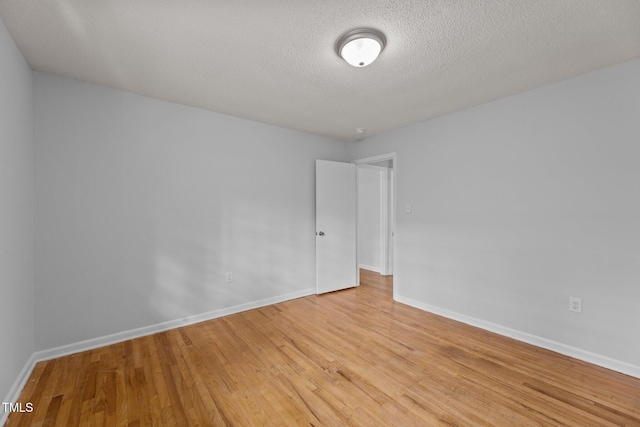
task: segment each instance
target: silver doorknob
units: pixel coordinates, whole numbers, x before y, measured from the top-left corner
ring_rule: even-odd
[[[321,232],[318,232],[319,237],[320,236],[324,236],[325,233],[323,231],[319,231]]]

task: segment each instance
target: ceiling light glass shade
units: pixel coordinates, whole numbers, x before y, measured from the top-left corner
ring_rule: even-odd
[[[363,67],[372,63],[384,48],[386,41],[385,36],[379,31],[372,29],[358,29],[349,32],[339,39],[336,45],[336,51],[346,62],[355,67]]]

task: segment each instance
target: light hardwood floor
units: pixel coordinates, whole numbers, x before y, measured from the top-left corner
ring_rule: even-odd
[[[573,426],[640,426],[640,379],[629,377],[403,305],[391,300],[391,280],[363,270],[361,287],[322,296],[310,296],[37,364],[19,400],[33,403],[35,412],[10,414],[7,426],[45,425],[166,426],[275,426],[294,425],[317,426],[484,426],[568,425]]]

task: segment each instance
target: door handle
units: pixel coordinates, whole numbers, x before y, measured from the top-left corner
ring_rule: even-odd
[[[319,236],[324,236],[325,233],[322,231],[321,231],[317,233]]]

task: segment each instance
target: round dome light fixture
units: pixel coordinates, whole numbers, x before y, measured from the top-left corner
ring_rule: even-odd
[[[384,49],[386,43],[386,39],[383,33],[377,30],[369,28],[360,28],[348,32],[339,39],[336,44],[336,51],[339,56],[343,58],[346,62],[355,67],[364,67],[372,63]]]

